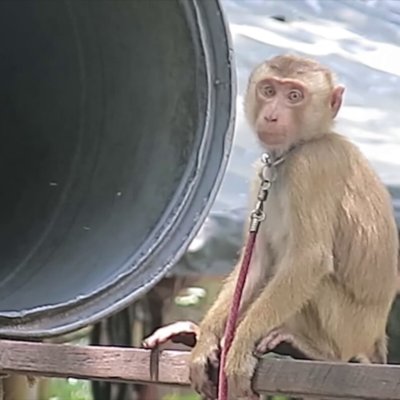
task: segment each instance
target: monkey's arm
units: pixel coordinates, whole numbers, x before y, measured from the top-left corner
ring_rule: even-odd
[[[240,256],[235,266],[232,271],[225,280],[221,289],[215,301],[205,315],[200,324],[200,329],[203,338],[207,338],[210,334],[217,337],[219,341],[223,336],[228,315],[236,283],[239,270],[241,267],[243,256],[243,249],[242,247]],[[252,209],[256,201],[257,197],[259,181],[258,175],[262,167],[262,166],[259,162],[254,166],[257,172],[251,182],[250,189],[249,204],[249,208]],[[248,218],[246,220],[243,229],[243,234],[244,240],[246,240],[250,223]],[[241,311],[247,306],[246,296],[243,296]]]
[[[299,252],[294,251],[287,255],[278,267],[278,272],[259,296],[249,308],[238,328],[235,335],[236,339],[232,346],[232,350],[236,347],[249,349],[268,332],[272,329],[278,327],[302,308],[305,303],[313,296],[322,278],[331,272],[332,260],[328,252],[324,250],[322,246],[315,245],[314,247],[299,249]]]
[[[229,310],[229,305],[232,299],[236,279],[240,263],[238,263],[226,280],[216,300],[210,308],[203,319],[200,324],[200,329],[203,334],[203,337],[209,334],[215,335],[219,340],[223,335],[225,325]]]
[[[326,170],[332,166],[323,167],[322,159],[314,162],[297,165],[290,170],[291,176],[286,177],[289,206],[289,225],[287,229],[288,238],[283,256],[278,262],[275,275],[251,305],[248,309],[237,329],[233,343],[228,355],[226,366],[227,374],[237,375],[241,371],[246,375],[252,374],[256,361],[252,355],[255,344],[268,332],[278,327],[304,306],[308,300],[313,297],[322,279],[333,271],[332,241],[338,191],[331,190],[332,179],[326,179],[333,174]],[[322,158],[324,153],[321,149],[312,149],[318,155],[320,150]],[[307,155],[307,160],[313,159],[312,155]]]
[[[207,398],[214,399],[217,391],[216,380],[218,372],[221,342],[230,308],[237,278],[243,256],[243,249],[241,255],[234,269],[226,280],[216,300],[206,314],[199,326],[200,335],[190,357],[190,379],[195,390]],[[257,195],[256,185],[259,180],[254,178],[253,183],[253,187],[250,193],[252,208]],[[241,313],[249,305],[244,292],[241,308]],[[244,228],[247,235],[249,221],[247,219]]]

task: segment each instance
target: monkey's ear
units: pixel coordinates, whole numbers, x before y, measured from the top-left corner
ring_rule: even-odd
[[[332,118],[335,118],[341,106],[343,99],[343,95],[345,88],[345,87],[341,85],[337,85],[333,90],[331,100]]]

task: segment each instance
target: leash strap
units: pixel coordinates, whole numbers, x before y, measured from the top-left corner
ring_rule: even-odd
[[[227,378],[225,372],[225,367],[226,357],[233,341],[238,318],[241,300],[256,240],[256,238],[261,222],[266,218],[263,209],[264,204],[267,199],[270,187],[276,176],[275,167],[284,161],[284,157],[280,157],[273,162],[268,154],[263,154],[261,159],[263,166],[260,175],[260,185],[258,193],[256,206],[250,215],[250,221],[249,234],[247,240],[242,262],[237,279],[233,299],[224,334],[224,344],[221,355],[219,371],[218,400],[228,400],[228,389]]]

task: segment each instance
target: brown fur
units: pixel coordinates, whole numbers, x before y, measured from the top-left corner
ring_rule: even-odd
[[[250,380],[256,365],[256,360],[252,353],[258,342],[272,330],[278,328],[294,337],[297,343],[311,350],[319,359],[348,361],[354,357],[375,362],[386,362],[386,322],[396,292],[398,237],[390,195],[360,151],[344,137],[332,131],[333,119],[340,107],[343,89],[333,85],[333,77],[326,68],[313,61],[294,56],[280,56],[260,65],[251,76],[245,102],[246,115],[255,130],[281,131],[290,126],[278,147],[274,146],[274,151],[286,151],[292,144],[301,143],[287,154],[285,162],[277,168],[277,178],[272,187],[266,205],[266,219],[261,225],[243,297],[240,322],[227,359],[226,369],[233,398],[251,395]],[[240,261],[227,280],[219,296],[200,325],[201,336],[191,355],[191,381],[199,392],[214,398],[215,388],[207,377],[206,364],[211,354],[214,358],[223,334]],[[276,121],[265,123],[263,116],[272,113],[268,101],[264,103],[257,95],[257,84],[265,78],[303,85],[307,97],[299,108],[287,109],[279,101],[275,103]],[[256,191],[252,190],[251,205],[255,204]]]

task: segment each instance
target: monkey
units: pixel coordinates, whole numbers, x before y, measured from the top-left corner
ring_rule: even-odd
[[[304,343],[299,342],[292,336],[282,334],[278,329],[270,332],[268,335],[261,339],[255,349],[255,354],[261,356],[273,350],[276,354],[290,356],[295,359],[312,360],[324,360],[320,353],[312,348],[308,348]],[[142,346],[147,349],[155,349],[159,346],[169,341],[187,346],[192,348],[196,345],[200,332],[199,326],[193,322],[189,321],[178,321],[161,327],[157,329],[142,341]],[[385,351],[381,351],[381,349],[377,348],[374,354],[376,360],[373,358],[370,359],[361,354],[351,358],[348,362],[359,363],[370,363],[372,362],[385,364],[387,359],[378,357],[385,355]],[[380,342],[377,343],[377,347],[380,343]]]
[[[200,335],[200,330],[198,325],[191,321],[179,321],[160,327],[142,341],[142,346],[147,349],[156,350],[163,344],[169,341],[187,346],[192,348],[195,346]],[[290,343],[285,342],[277,345],[274,349],[274,353],[285,356],[290,356],[296,359],[310,359],[310,355],[301,352],[298,348],[292,347]],[[217,385],[218,375],[218,360],[217,363],[212,370],[209,371],[209,377],[215,385]],[[259,346],[257,346],[255,354],[260,357],[268,352],[262,340]],[[259,396],[254,397],[250,400],[256,400]]]
[[[258,65],[250,75],[244,99],[244,114],[262,148],[274,160],[284,160],[273,168],[275,178],[264,206],[266,217],[260,225],[240,306],[240,315],[232,344],[227,355],[225,370],[231,399],[255,396],[252,381],[258,360],[254,351],[258,346],[269,351],[286,341],[305,351],[310,357],[329,361],[386,362],[386,323],[396,293],[398,237],[390,194],[377,174],[356,145],[334,129],[334,122],[343,102],[344,86],[337,84],[334,74],[325,66],[315,60],[291,54],[276,56]],[[189,373],[192,386],[203,398],[215,399],[217,386],[210,377],[209,369],[219,354],[235,285],[243,254],[243,249],[237,264],[226,279],[219,294],[199,325],[200,334],[190,356]],[[257,165],[250,193],[251,208],[256,203],[261,165]]]
[[[156,330],[142,341],[142,346],[147,349],[155,349],[159,346],[169,341],[187,346],[192,348],[195,346],[200,335],[200,330],[198,325],[190,321],[178,321],[161,327]],[[308,360],[312,359],[312,350],[307,351],[307,349],[300,350],[300,348],[295,347],[296,343],[292,338],[287,338],[270,349],[269,346],[271,340],[269,335],[260,341],[255,350],[255,353],[261,356],[273,349],[278,355],[287,355],[297,359],[304,359]],[[359,362],[356,358],[353,362]]]
[[[198,325],[191,321],[179,321],[160,327],[142,341],[142,346],[147,349],[156,350],[162,345],[170,341],[193,348],[195,346],[200,335],[200,330]],[[278,355],[289,356],[296,359],[305,360],[309,360],[313,359],[310,352],[306,354],[295,347],[291,345],[291,338],[285,338],[284,342],[279,343],[273,348],[273,352]],[[256,348],[256,353],[257,357],[261,357],[270,350],[265,346],[270,343],[270,337],[267,336],[261,340],[259,344]],[[218,373],[218,366],[209,372],[209,377],[217,386]],[[348,362],[363,363],[371,362],[365,357],[354,357]],[[255,396],[247,400],[269,399],[271,397]],[[303,398],[303,400],[308,400],[308,398]],[[276,335],[278,332],[274,332]]]

